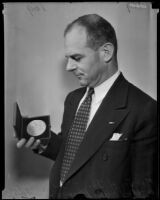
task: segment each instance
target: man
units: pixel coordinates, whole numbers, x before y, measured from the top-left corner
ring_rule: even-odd
[[[33,149],[34,151],[55,161],[50,174],[50,198],[110,198],[145,198],[155,196],[154,183],[154,164],[156,149],[156,102],[150,97],[127,81],[119,70],[117,60],[117,41],[115,32],[111,24],[101,17],[95,14],[91,14],[80,17],[67,26],[64,35],[66,57],[68,61],[66,70],[72,72],[78,79],[82,87],[70,93],[65,100],[64,112],[61,131],[58,135],[52,132],[52,136],[47,146],[42,148],[39,140],[35,141],[33,137],[27,141],[23,138],[16,145],[20,148],[24,146]]]

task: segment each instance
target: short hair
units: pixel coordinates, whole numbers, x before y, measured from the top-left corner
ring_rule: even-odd
[[[114,55],[117,56],[117,47],[118,49],[116,34],[114,29],[110,23],[106,20],[100,16],[96,14],[87,14],[89,15],[85,15],[78,18],[69,24],[68,25],[65,30],[64,32],[64,36],[76,26],[76,25],[81,26],[85,28],[87,33],[87,46],[95,50],[96,50],[101,46],[107,42],[109,42],[113,44],[114,48]]]

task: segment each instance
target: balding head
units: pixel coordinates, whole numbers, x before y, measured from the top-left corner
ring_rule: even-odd
[[[114,56],[116,59],[117,55],[117,40],[115,31],[111,24],[106,20],[100,16],[96,14],[88,14],[90,15],[86,15],[82,16],[75,20],[66,27],[64,34],[65,37],[66,35],[66,34],[72,30],[73,30],[73,28],[78,26],[84,28],[86,32],[87,38],[87,43],[88,47],[92,48],[92,49],[96,50],[104,44],[108,42],[112,43],[112,44],[114,47]],[[80,28],[79,30],[81,30]]]

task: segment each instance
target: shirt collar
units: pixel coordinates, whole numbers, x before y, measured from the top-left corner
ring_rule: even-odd
[[[99,101],[103,101],[102,100],[108,92],[111,87],[119,75],[120,73],[119,69],[117,72],[108,79],[101,84],[94,88],[94,92],[95,92],[92,98],[92,100],[94,103],[98,103]]]

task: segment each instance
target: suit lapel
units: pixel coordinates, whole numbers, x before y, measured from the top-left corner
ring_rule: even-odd
[[[84,164],[93,156],[105,141],[109,139],[112,135],[114,130],[127,115],[128,113],[128,109],[126,108],[128,89],[128,84],[126,80],[124,78],[122,74],[120,74],[120,75],[111,88],[108,93],[105,97],[88,128],[84,139],[81,144],[76,156],[71,167],[67,176],[66,177],[65,181],[70,177]],[[109,124],[110,121],[115,122],[115,124]]]

